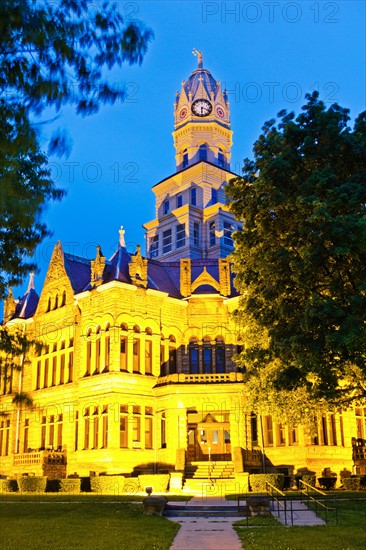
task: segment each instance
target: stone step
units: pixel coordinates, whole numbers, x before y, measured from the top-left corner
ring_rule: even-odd
[[[198,506],[182,505],[176,504],[178,505],[168,505],[165,507],[164,514],[167,517],[243,517],[243,510],[239,511],[237,506],[204,506],[206,505]]]

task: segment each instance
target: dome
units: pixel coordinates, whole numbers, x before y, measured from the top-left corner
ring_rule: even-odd
[[[215,98],[219,85],[210,72],[206,69],[202,68],[198,68],[193,72],[183,86],[186,93],[188,98],[189,97],[188,93],[192,93],[192,98],[194,98],[199,86],[201,82],[208,96],[211,97],[211,92],[213,92]]]

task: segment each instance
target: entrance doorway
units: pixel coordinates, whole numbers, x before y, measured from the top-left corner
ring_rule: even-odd
[[[200,423],[188,425],[188,462],[199,461],[227,461],[231,460],[230,424],[227,422],[217,422],[209,413]]]

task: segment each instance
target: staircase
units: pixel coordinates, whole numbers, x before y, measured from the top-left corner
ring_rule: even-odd
[[[224,485],[229,484],[234,480],[234,466],[232,461],[218,461],[209,463],[208,461],[194,461],[196,462],[187,463],[185,470],[185,479],[184,492],[200,492],[206,494],[215,492],[214,488],[224,484]]]
[[[225,501],[220,502],[219,499],[215,499],[215,505],[205,504],[190,504],[190,502],[186,503],[170,503],[166,505],[164,512],[164,516],[173,518],[174,517],[202,518],[217,517],[224,518],[233,517],[238,518],[243,517],[243,512],[238,510],[238,506],[236,505],[230,504]]]

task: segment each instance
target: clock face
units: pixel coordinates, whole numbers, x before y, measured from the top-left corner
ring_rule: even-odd
[[[207,116],[211,113],[212,109],[212,105],[211,104],[208,100],[204,99],[198,99],[193,102],[192,107],[192,112],[197,116],[203,117]]]
[[[187,115],[188,111],[186,107],[184,107],[180,110],[179,114],[179,118],[181,119],[184,119]]]
[[[225,113],[224,109],[220,106],[217,106],[216,108],[216,112],[217,116],[221,118],[225,118]]]

